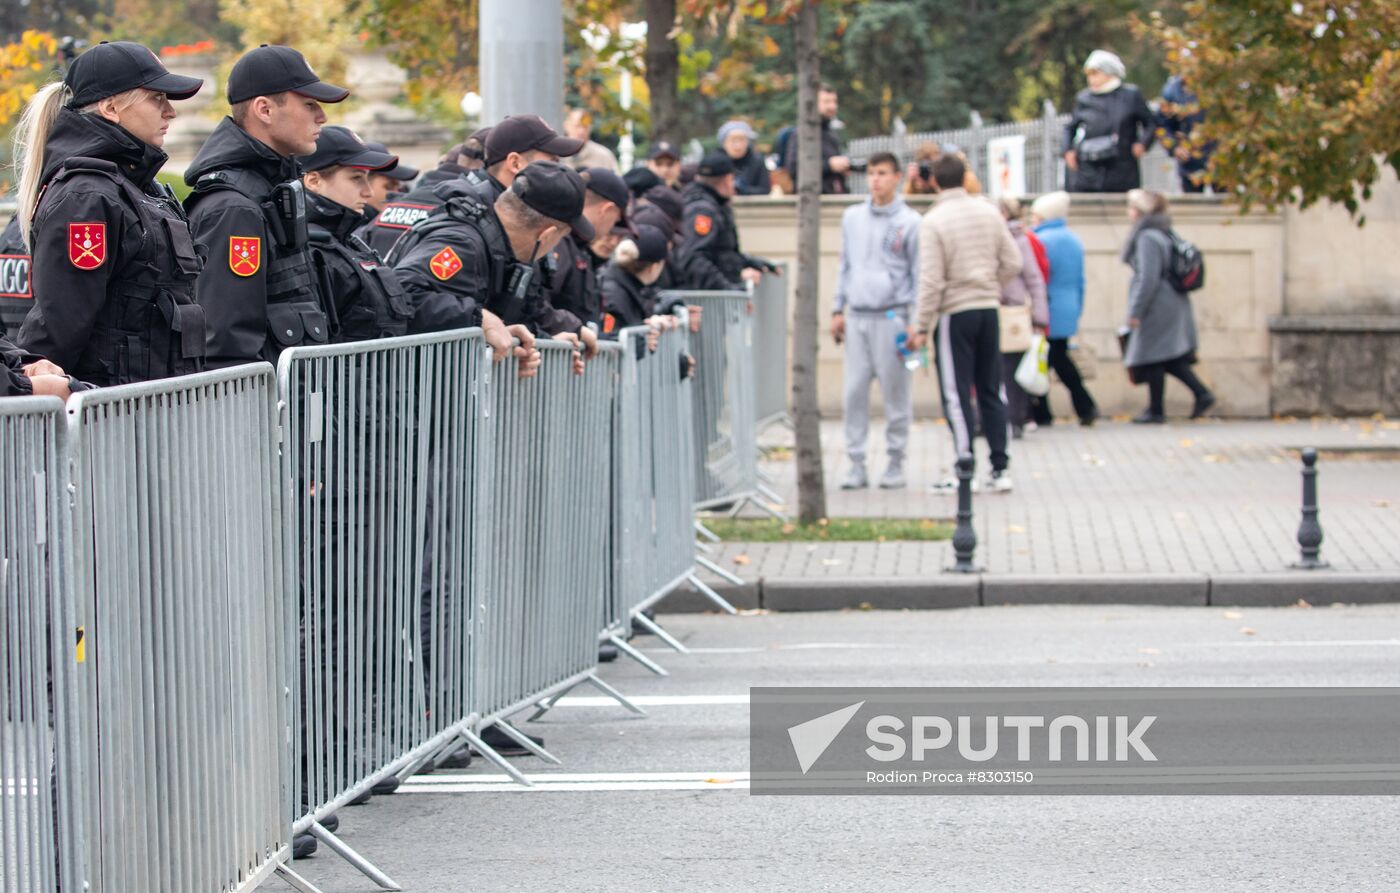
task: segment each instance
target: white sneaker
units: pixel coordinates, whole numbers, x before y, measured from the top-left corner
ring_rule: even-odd
[[[959,487],[959,479],[955,476],[949,476],[940,481],[930,484],[927,489],[929,493],[937,495],[957,495]],[[980,482],[974,478],[971,482],[971,489],[973,493],[978,493],[981,488]]]
[[[1008,471],[992,471],[988,477],[987,482],[987,486],[990,492],[995,493],[1010,493],[1013,489],[1013,484]]]
[[[845,480],[841,485],[841,489],[846,490],[851,490],[864,489],[868,487],[868,479],[866,470],[864,465],[852,465]]]
[[[902,463],[891,462],[887,467],[879,483],[879,487],[883,489],[901,489],[906,486],[906,482],[902,467]]]

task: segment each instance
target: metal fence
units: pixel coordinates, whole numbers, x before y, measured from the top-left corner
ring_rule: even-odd
[[[780,275],[766,274],[754,288],[753,295],[754,312],[753,317],[754,409],[757,433],[778,423],[791,425],[788,403],[789,338],[790,326],[789,296],[792,283],[788,264],[782,262]]]
[[[292,628],[281,555],[274,382],[270,366],[257,364],[180,378],[85,392],[70,398],[64,444],[68,497],[65,581],[71,620],[58,619],[59,631],[77,629],[75,652],[66,647],[56,653],[55,667],[76,662],[77,722],[58,724],[58,753],[80,758],[78,767],[59,759],[60,800],[80,809],[86,888],[97,893],[126,893],[138,890],[229,891],[253,888],[289,858],[291,834],[287,659]],[[64,798],[63,787],[77,784],[79,794]]]
[[[60,507],[58,427],[62,404],[55,398],[9,398],[0,401],[0,514],[6,521],[0,528],[0,711],[0,770],[4,783],[0,791],[0,888],[17,893],[52,893],[59,889],[54,803],[51,795],[54,705],[49,676],[50,628],[71,630],[73,626],[51,620],[51,611],[63,615],[55,569],[49,560],[57,538]],[[63,768],[64,796],[73,796],[72,774],[74,765]],[[63,869],[64,877],[76,877],[77,863],[70,861]],[[77,840],[65,841],[62,852],[75,854]],[[61,663],[71,685],[71,663]],[[80,830],[66,825],[64,834]]]
[[[1017,136],[1025,137],[1024,156],[1026,194],[1036,195],[1064,188],[1065,172],[1062,150],[1065,129],[1072,116],[1057,113],[1053,104],[1046,100],[1041,116],[1033,120],[986,124],[977,112],[971,113],[969,127],[941,131],[910,133],[898,130],[893,134],[852,139],[846,148],[852,160],[863,161],[876,152],[891,152],[905,164],[912,162],[919,147],[927,142],[939,145],[945,150],[961,151],[986,191],[992,192],[992,173],[990,168],[988,144],[995,139]],[[1144,188],[1174,194],[1181,192],[1174,164],[1160,145],[1155,145],[1140,161]],[[865,194],[867,190],[864,174],[853,174],[848,178],[852,193]]]
[[[285,414],[282,479],[288,496],[286,544],[297,602],[299,706],[297,831],[309,830],[384,887],[397,885],[319,824],[319,820],[447,742],[471,716],[473,575],[486,508],[482,501],[484,398],[487,352],[479,333],[456,332],[286,350],[279,361],[279,383]]]

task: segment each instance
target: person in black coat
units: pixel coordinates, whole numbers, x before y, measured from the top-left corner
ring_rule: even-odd
[[[611,262],[604,267],[600,275],[604,314],[603,337],[616,340],[622,328],[645,325],[656,313],[656,293],[655,284],[666,264],[668,245],[666,235],[655,227],[640,223],[635,227],[637,235],[620,243]]]
[[[404,288],[395,274],[366,243],[354,235],[373,190],[368,178],[373,172],[392,169],[399,163],[396,156],[372,148],[346,127],[329,126],[322,129],[316,152],[302,160],[307,172],[302,178],[307,190],[308,242],[322,304],[330,318],[331,341],[348,342],[405,335],[413,312]]]
[[[593,227],[595,238],[591,240],[576,232],[561,240],[544,264],[550,303],[561,314],[569,314],[578,321],[580,336],[588,339],[590,355],[596,347],[596,334],[602,323],[601,293],[596,274],[597,266],[591,246],[598,236],[611,232],[616,226],[627,227],[626,210],[629,203],[630,191],[620,176],[607,168],[596,167],[580,169],[579,174],[586,187],[586,201],[583,213]]]
[[[45,86],[31,99],[20,125],[20,143],[28,148],[19,160],[18,215],[23,243],[31,248],[33,302],[16,342],[27,353],[47,357],[79,379],[102,387],[197,372],[203,367],[205,332],[204,312],[193,302],[194,282],[202,264],[178,201],[154,178],[167,159],[161,148],[174,111],[169,101],[189,98],[203,85],[201,80],[170,74],[147,47],[129,42],[103,42],[75,59],[62,82]]]
[[[1067,192],[1126,192],[1141,186],[1139,160],[1152,145],[1154,137],[1154,116],[1137,86],[1123,83],[1125,68],[1119,56],[1103,50],[1095,50],[1086,61],[1084,69],[1089,86],[1077,95],[1071,119],[1065,130],[1064,156],[1066,164]]]
[[[743,290],[745,282],[759,282],[765,270],[777,270],[770,262],[743,254],[739,249],[739,236],[730,203],[735,191],[733,162],[724,152],[708,154],[701,163],[696,179],[684,189],[684,217],[679,236],[680,242],[676,255],[678,269],[677,284],[693,290]]]
[[[320,103],[337,103],[349,97],[349,90],[321,82],[300,53],[288,47],[264,45],[243,55],[231,69],[226,91],[232,113],[218,124],[183,176],[193,190],[184,202],[196,241],[207,250],[208,261],[197,283],[197,298],[209,321],[208,364],[216,368],[261,360],[275,362],[284,348],[327,342],[330,328],[311,271],[299,166],[294,156],[312,154],[326,117]]]
[[[755,132],[745,121],[731,120],[720,127],[718,134],[719,147],[729,156],[735,167],[735,186],[737,195],[768,195],[771,191],[771,178],[763,156],[754,151]]]

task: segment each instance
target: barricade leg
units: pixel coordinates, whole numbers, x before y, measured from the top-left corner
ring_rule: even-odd
[[[720,543],[720,538],[706,527],[702,522],[696,520],[694,525],[697,533],[702,537],[713,543]]]
[[[745,581],[740,577],[723,568],[713,561],[702,556],[696,556],[696,564],[708,570],[734,585],[744,585]]]
[[[651,618],[640,610],[632,614],[632,620],[642,626],[678,653],[689,653],[689,649],[682,643],[672,636]]]
[[[687,579],[690,585],[715,604],[726,613],[733,615],[738,613],[736,608],[705,583],[699,579],[698,575],[692,574]],[[707,560],[697,556],[697,563],[706,562]]]
[[[561,761],[518,730],[509,722],[501,718],[496,718],[486,724],[483,729],[493,725],[508,737],[532,754],[556,765],[563,765]]]
[[[516,782],[526,787],[534,787],[533,783],[522,773],[472,731],[468,729],[461,730],[462,738],[486,759],[498,767]]]
[[[664,677],[669,676],[669,672],[657,663],[633,647],[618,635],[611,635],[608,640],[622,653],[626,655],[657,675]]]
[[[403,889],[399,884],[367,860],[317,821],[312,823],[309,829],[310,833],[334,852],[362,873],[383,890],[399,891]]]
[[[320,893],[319,889],[294,871],[285,863],[277,866],[276,874],[300,893]]]

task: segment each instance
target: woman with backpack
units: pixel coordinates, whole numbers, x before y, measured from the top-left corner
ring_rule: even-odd
[[[1140,425],[1165,423],[1164,398],[1165,377],[1169,374],[1187,386],[1195,396],[1191,418],[1200,418],[1217,400],[1191,370],[1199,343],[1193,311],[1186,293],[1178,289],[1170,277],[1173,252],[1173,240],[1167,202],[1162,194],[1137,188],[1127,193],[1128,215],[1133,224],[1121,257],[1133,270],[1128,302],[1128,338],[1123,357],[1132,382],[1149,386],[1149,407],[1132,421]]]

